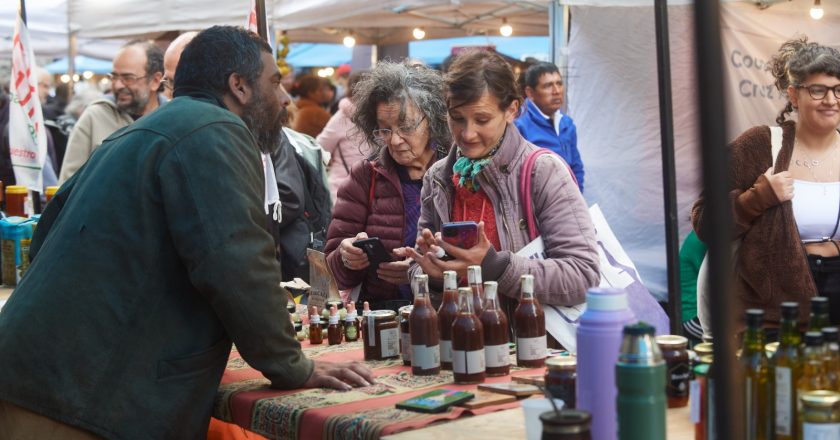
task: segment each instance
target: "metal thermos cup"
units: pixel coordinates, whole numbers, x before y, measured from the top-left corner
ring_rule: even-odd
[[[666,440],[666,366],[659,348],[654,339],[655,329],[647,323],[641,323],[624,326],[622,343],[616,370],[618,426],[619,440]]]

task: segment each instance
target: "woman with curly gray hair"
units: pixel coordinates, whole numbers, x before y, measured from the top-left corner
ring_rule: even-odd
[[[444,85],[440,73],[424,66],[403,63],[381,62],[353,89],[353,103],[357,106],[351,120],[374,151],[368,159],[353,164],[349,177],[339,189],[328,234],[326,247],[327,261],[340,289],[350,289],[360,285],[359,296],[352,301],[370,301],[372,308],[393,310],[410,302],[411,294],[407,272],[411,260],[398,258],[391,250],[415,245],[423,174],[434,162],[445,155],[451,142],[447,122],[447,107],[444,97]],[[354,245],[356,241],[377,238],[389,254],[392,261],[372,261],[362,249]]]
[[[778,327],[782,302],[800,302],[800,317],[804,323],[809,314],[808,301],[815,296],[828,296],[831,324],[840,324],[840,179],[840,51],[802,38],[785,42],[771,61],[770,69],[780,94],[788,96],[786,105],[776,120],[778,127],[759,126],[749,129],[730,144],[730,195],[737,237],[742,240],[735,263],[735,289],[741,308],[765,308],[765,326],[772,328]],[[697,236],[703,239],[715,226],[704,222],[704,200],[702,195],[692,210],[692,220]],[[796,120],[786,119],[790,112],[798,114]]]

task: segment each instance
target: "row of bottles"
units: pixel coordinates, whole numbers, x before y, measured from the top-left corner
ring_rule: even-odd
[[[310,307],[311,314],[309,318],[309,324],[308,337],[311,344],[316,345],[322,344],[325,334],[330,345],[336,345],[341,344],[343,340],[350,342],[358,341],[360,324],[356,313],[354,304],[351,302],[344,307],[347,311],[342,323],[337,307],[333,304],[330,308],[327,324],[325,327],[321,319],[321,315],[315,306]]]

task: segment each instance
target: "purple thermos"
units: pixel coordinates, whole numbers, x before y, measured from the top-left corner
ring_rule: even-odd
[[[616,402],[617,390],[615,376],[615,370],[619,355],[624,326],[637,321],[628,304],[627,295],[623,289],[597,287],[588,290],[586,297],[587,308],[581,316],[576,336],[577,342],[577,409],[589,412],[592,417],[591,433],[593,440],[617,440],[617,417]]]

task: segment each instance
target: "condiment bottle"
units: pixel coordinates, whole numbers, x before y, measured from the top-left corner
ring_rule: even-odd
[[[417,375],[437,375],[440,371],[440,364],[439,327],[437,313],[431,304],[428,292],[428,274],[419,274],[414,277],[416,290],[413,309],[410,316],[411,339],[412,349],[412,374]]]
[[[482,281],[482,277],[481,266],[477,265],[468,266],[467,272],[468,284],[472,290],[473,302],[473,309],[476,314],[480,314],[482,310],[484,297]]]
[[[27,217],[25,207],[28,194],[28,190],[25,186],[15,185],[10,185],[5,188],[6,202],[6,215],[10,217],[14,216]]]
[[[665,440],[666,436],[666,365],[658,346],[654,341],[655,328],[642,322],[625,326],[618,362],[615,367],[616,383],[618,390],[617,402],[618,420],[618,439],[623,440]]]
[[[588,290],[586,297],[587,308],[581,316],[579,325],[576,332],[577,348],[577,408],[590,412],[594,422],[592,426],[592,436],[596,439],[614,439],[617,431],[615,367],[622,342],[622,330],[625,325],[635,321],[633,313],[629,309],[627,296],[624,290],[609,288],[593,288]]]
[[[780,440],[792,440],[796,438],[798,422],[798,413],[797,409],[798,401],[797,384],[802,374],[801,336],[798,328],[799,304],[795,302],[782,302],[781,306],[780,343],[771,360],[771,374],[774,409],[774,422],[775,439]]]
[[[345,340],[348,342],[354,342],[359,339],[360,327],[354,302],[350,302],[347,306],[347,312],[344,323],[344,328]]]
[[[805,333],[805,346],[803,354],[803,369],[802,376],[799,380],[797,386],[798,393],[801,395],[804,391],[824,390],[828,389],[829,384],[825,374],[825,370],[823,356],[823,341],[821,332],[813,331],[809,331]]]
[[[575,356],[557,356],[546,358],[546,370],[544,378],[546,388],[553,398],[560,399],[564,401],[564,408],[576,408],[576,400],[577,360]]]
[[[819,296],[811,297],[811,306],[808,329],[810,331],[820,331],[824,327],[830,326],[829,309],[828,297]]]
[[[803,421],[800,428],[800,438],[803,440],[819,440],[836,439],[840,438],[840,396],[837,392],[825,390],[813,391],[803,393],[800,397],[802,405],[802,417]]]
[[[767,439],[771,434],[769,399],[770,383],[770,376],[767,358],[764,351],[764,333],[762,329],[762,324],[764,317],[764,311],[760,309],[747,309],[746,314],[747,329],[744,338],[740,360],[742,365],[744,377],[744,396],[746,408],[745,420],[746,424],[746,440],[752,440]]]
[[[503,310],[498,306],[497,301],[498,284],[494,281],[488,281],[483,284],[485,298],[482,311],[479,317],[483,327],[486,370],[486,375],[491,377],[508,375],[510,368],[510,349],[508,345],[509,340],[508,331],[508,320]]]
[[[485,358],[483,326],[473,310],[473,290],[468,288],[458,288],[459,298],[459,312],[452,325],[452,352],[454,381],[458,384],[473,384],[485,382]]]
[[[559,412],[551,411],[545,412],[539,416],[542,426],[542,440],[591,440],[590,425],[591,427],[591,417],[587,412],[573,409],[566,409],[565,408]]]
[[[712,355],[705,355],[700,357],[698,362],[693,371],[695,378],[691,384],[689,413],[691,422],[694,424],[695,440],[707,440],[706,434],[708,427],[708,415],[709,407],[707,403],[709,390],[708,383],[710,368],[713,359]]]
[[[534,278],[532,274],[521,275],[521,297],[518,305],[514,313],[514,319],[516,330],[516,351],[517,365],[521,367],[535,368],[544,366],[547,349],[545,322],[544,312],[534,295]]]
[[[311,310],[309,326],[309,336],[310,344],[315,345],[322,344],[323,340],[323,328],[320,315],[317,310],[317,307],[313,306],[310,310]]]
[[[830,390],[840,391],[840,344],[840,335],[837,327],[823,327],[822,332],[824,342],[823,351],[825,368]]]
[[[411,366],[411,347],[410,324],[409,320],[411,311],[413,309],[413,305],[409,305],[398,308],[398,319],[400,323],[400,351],[404,366]]]
[[[452,338],[451,334],[453,322],[458,313],[457,292],[457,273],[454,271],[444,271],[443,276],[443,297],[442,302],[438,310],[438,316],[440,331],[440,349],[441,369],[446,370],[452,370]]]
[[[669,408],[683,407],[688,404],[689,396],[689,388],[690,374],[689,357],[687,349],[688,341],[686,337],[675,335],[661,335],[654,339],[659,347],[666,364],[666,392]]]
[[[341,326],[339,322],[339,317],[338,312],[336,306],[330,306],[330,314],[328,326],[327,328],[328,342],[329,345],[337,345],[341,343],[342,337],[342,330]]]

